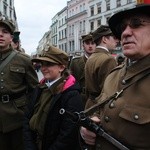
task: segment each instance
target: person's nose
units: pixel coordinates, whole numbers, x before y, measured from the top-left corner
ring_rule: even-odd
[[[132,29],[128,24],[122,33],[121,36],[122,38],[127,36],[131,36],[132,34]]]

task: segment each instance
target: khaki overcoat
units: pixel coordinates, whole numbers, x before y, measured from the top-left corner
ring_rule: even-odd
[[[138,61],[130,66],[125,65],[120,66],[112,71],[110,75],[106,79],[103,90],[102,94],[97,98],[97,101],[101,102],[115,93],[115,92],[123,90],[121,94],[115,99],[106,104],[104,108],[99,110],[99,116],[100,114],[102,128],[109,134],[115,138],[127,147],[132,150],[149,150],[150,148],[150,92],[150,55]],[[108,142],[102,138],[97,138],[96,146],[93,150],[119,150]]]

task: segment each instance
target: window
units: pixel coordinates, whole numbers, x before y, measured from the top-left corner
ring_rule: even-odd
[[[91,22],[90,25],[90,29],[91,31],[94,30],[94,22]]]
[[[85,26],[86,28],[85,19],[83,22],[83,32],[85,32]]]
[[[100,14],[101,12],[101,5],[99,3],[97,6],[97,14]]]
[[[65,39],[67,36],[67,29],[65,29]]]
[[[83,10],[87,9],[85,7],[85,3],[83,3]]]
[[[82,5],[80,5],[80,12],[82,12]]]
[[[121,0],[117,0],[117,7],[120,7],[121,5]]]
[[[72,35],[74,35],[74,25],[72,25]]]
[[[91,9],[91,16],[95,15],[94,14],[94,7],[89,8]]]
[[[71,35],[71,26],[69,26],[69,35]]]
[[[12,7],[12,0],[10,0],[10,7]]]
[[[72,51],[74,51],[75,50],[74,39],[72,42]]]
[[[7,15],[7,6],[5,4],[3,8],[4,10],[4,15],[8,16]]]
[[[80,22],[80,27],[79,31],[82,32],[82,22]]]
[[[98,28],[101,24],[101,19],[97,20],[97,26]]]
[[[110,19],[110,15],[109,17],[106,17],[106,24],[108,24],[108,20]]]
[[[106,2],[106,9],[107,11],[110,10],[110,1],[108,0]]]
[[[132,3],[132,0],[127,0],[127,4]],[[137,0],[137,4],[138,2],[140,0]]]

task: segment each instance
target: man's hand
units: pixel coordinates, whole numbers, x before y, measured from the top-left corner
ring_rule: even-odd
[[[83,127],[81,127],[80,132],[81,136],[85,142],[87,144],[91,145],[95,145],[96,138],[96,134]],[[91,118],[95,123],[100,123],[100,119],[96,116],[95,116]]]

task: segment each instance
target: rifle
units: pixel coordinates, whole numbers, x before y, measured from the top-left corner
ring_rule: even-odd
[[[95,133],[95,134],[104,138],[115,146],[121,150],[129,150],[129,148],[128,148],[113,137],[104,131],[101,127],[102,126],[100,126],[95,123],[94,122],[93,120],[86,116],[84,112],[83,111],[78,113],[79,112],[72,113],[68,111],[64,110],[66,109],[61,108],[59,111],[59,112],[61,115],[65,115],[69,118],[75,123],[76,123],[80,126],[82,126]]]

